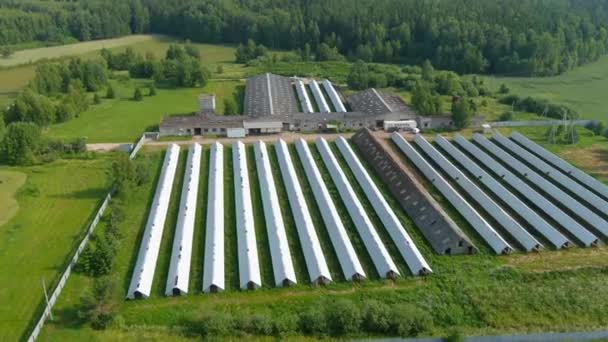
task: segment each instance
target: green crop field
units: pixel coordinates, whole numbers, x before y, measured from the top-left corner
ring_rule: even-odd
[[[116,284],[109,305],[115,315],[113,323],[106,330],[96,331],[77,315],[82,306],[80,297],[92,288],[92,279],[78,274],[73,274],[55,309],[55,320],[45,326],[40,340],[127,339],[138,337],[178,340],[199,339],[205,332],[203,322],[213,316],[234,317],[235,330],[241,321],[252,315],[261,315],[275,321],[292,318],[303,312],[329,306],[338,299],[347,299],[359,306],[371,300],[417,307],[432,316],[432,323],[423,330],[423,335],[445,336],[455,330],[465,334],[487,334],[521,332],[585,330],[603,328],[608,322],[603,314],[608,296],[608,250],[604,247],[588,249],[579,248],[530,254],[516,253],[510,256],[495,256],[482,245],[478,256],[436,256],[393,198],[388,194],[386,185],[379,184],[381,190],[433,269],[435,274],[424,278],[411,277],[397,252],[389,246],[389,250],[404,276],[396,281],[379,280],[350,222],[346,221],[347,229],[371,279],[358,284],[346,282],[339,276],[328,286],[314,287],[301,282],[307,278],[298,243],[290,242],[300,285],[280,290],[272,287],[272,272],[252,150],[247,148],[261,267],[264,286],[258,292],[237,291],[238,282],[234,224],[231,214],[226,216],[226,293],[201,295],[201,286],[208,155],[208,147],[204,147],[199,198],[199,214],[196,220],[190,294],[184,297],[165,298],[163,294],[177,208],[176,202],[171,205],[159,258],[151,298],[139,301],[125,301],[124,297],[139,244],[141,234],[160,169],[162,153],[145,150],[142,158],[150,158],[155,166],[157,176],[126,198],[118,199],[126,217],[120,228],[124,237],[112,276]],[[606,149],[605,138],[594,137],[581,131],[578,150]],[[320,234],[322,246],[334,275],[340,272],[335,255],[326,251],[332,247],[325,234]],[[302,185],[313,214],[313,220],[321,231],[325,229],[306,181]],[[279,172],[275,170],[274,175],[284,217],[289,218],[289,209]],[[232,190],[232,170],[230,147],[225,145],[225,181],[227,192]],[[182,152],[172,198],[177,199],[182,180],[185,156]],[[297,236],[293,220],[285,219],[288,239],[293,240]],[[525,133],[543,144],[542,129],[523,129]],[[325,168],[321,167],[322,175],[335,199],[339,198]],[[546,146],[568,158],[571,147]],[[281,339],[306,340],[315,336],[301,336],[289,333]],[[226,196],[225,210],[234,210],[234,197]],[[243,339],[229,330],[224,332],[227,339]],[[267,340],[263,335],[245,335],[246,339]],[[358,187],[354,187],[367,209],[369,205]],[[314,145],[310,145],[315,159],[321,162]],[[296,161],[297,174],[303,175],[301,165]],[[297,160],[297,155],[291,145],[292,159]],[[570,159],[586,169],[589,165]],[[339,205],[341,216],[346,217],[343,207]],[[381,231],[382,240],[387,240],[386,233]],[[347,177],[352,181],[353,175],[347,171]],[[270,161],[277,168],[276,159]]]
[[[48,287],[53,285],[72,250],[79,241],[94,209],[99,205],[108,188],[105,174],[111,155],[89,160],[72,160],[58,161],[42,166],[12,168],[0,167],[0,268],[0,280],[3,284],[0,291],[0,340],[14,341],[22,337],[43,298],[41,279],[45,278]]]
[[[483,77],[492,89],[497,89],[503,83],[507,84],[514,95],[539,97],[569,106],[579,112],[582,118],[608,120],[608,98],[605,93],[608,88],[608,57],[603,57],[598,61],[574,69],[556,77],[524,78],[502,77]]]

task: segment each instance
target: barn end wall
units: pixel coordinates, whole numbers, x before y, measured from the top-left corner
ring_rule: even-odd
[[[377,137],[373,135],[369,129],[360,129],[352,138],[352,142],[356,145],[362,156],[373,168],[376,173],[388,187],[394,197],[422,233],[435,252],[439,254],[471,254],[477,249],[461,230],[449,217],[405,165],[389,153]]]

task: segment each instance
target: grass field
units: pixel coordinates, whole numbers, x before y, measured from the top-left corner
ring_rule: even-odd
[[[243,84],[239,81],[230,81],[212,80],[203,88],[169,89],[157,89],[157,95],[153,97],[144,96],[143,102],[132,101],[133,89],[137,86],[145,87],[150,81],[136,80],[122,81],[112,80],[117,94],[117,99],[103,99],[102,104],[93,106],[88,110],[77,117],[67,122],[50,126],[46,131],[47,135],[54,138],[71,139],[81,136],[87,137],[87,142],[91,143],[100,142],[130,142],[145,131],[158,130],[158,125],[162,117],[171,114],[186,114],[196,112],[198,95],[202,93],[214,93],[216,97],[216,106],[218,113],[223,113],[224,103],[224,98],[234,98],[234,94],[238,87]],[[147,88],[142,90],[147,96]]]
[[[27,177],[25,173],[5,170],[0,170],[0,209],[0,227],[6,223],[13,217],[16,215],[19,209],[19,204],[15,197],[17,191],[25,182]]]
[[[248,155],[262,277],[265,286],[257,292],[238,292],[237,257],[227,248],[234,248],[235,233],[231,215],[226,215],[226,292],[214,295],[200,295],[204,238],[204,212],[206,197],[206,178],[201,179],[199,198],[197,223],[190,294],[186,297],[166,298],[162,295],[172,238],[172,229],[165,228],[164,240],[151,298],[144,301],[123,301],[154,186],[154,180],[137,189],[128,199],[119,199],[125,209],[126,221],[120,226],[125,238],[117,259],[113,277],[119,285],[114,290],[111,306],[116,314],[114,322],[106,331],[95,331],[77,317],[81,294],[91,287],[91,279],[76,274],[72,276],[55,309],[56,320],[46,325],[40,340],[91,339],[128,339],[135,336],[156,340],[184,340],[201,338],[191,327],[212,312],[242,317],[261,312],[274,317],[292,316],[309,309],[330,306],[336,299],[348,299],[359,305],[372,299],[387,303],[408,303],[431,314],[434,324],[424,335],[444,336],[456,328],[460,333],[473,334],[582,330],[605,328],[608,320],[604,313],[608,292],[608,251],[605,247],[590,249],[575,248],[564,250],[496,257],[483,248],[476,256],[445,257],[435,255],[392,197],[387,195],[387,185],[379,184],[388,201],[436,273],[423,279],[410,277],[400,257],[389,247],[391,254],[405,276],[394,282],[378,280],[352,225],[347,218],[346,225],[358,253],[371,279],[359,284],[338,281],[328,286],[316,288],[302,283],[292,288],[278,289],[272,287],[273,278],[252,151],[249,145]],[[601,148],[606,145],[600,138],[581,134],[578,150]],[[340,272],[335,255],[326,251],[332,247],[325,234],[319,236],[333,275]],[[230,147],[225,145],[225,182],[227,192],[233,187]],[[284,217],[289,211],[284,191],[280,184],[279,172],[274,170]],[[296,252],[294,258],[299,281],[306,279],[305,266]],[[151,160],[159,173],[162,153],[143,151]],[[542,143],[542,132],[538,129],[524,129],[524,133]],[[289,240],[296,237],[294,220],[285,220]],[[173,196],[181,183],[184,154],[182,155]],[[201,175],[206,175],[209,149],[205,147]],[[321,223],[320,231],[325,229],[313,201],[313,220]],[[233,210],[233,196],[226,196],[225,210]],[[177,207],[172,204],[168,222],[174,224]],[[290,335],[281,337],[288,340],[305,340],[312,337]],[[312,200],[308,184],[303,182],[304,190],[310,206]],[[334,185],[328,182],[332,197],[339,198]],[[370,206],[357,186],[356,191],[366,207]],[[246,335],[247,339],[266,340],[270,338]],[[317,150],[311,145],[313,156],[320,162]],[[330,179],[325,168],[321,167],[324,180]],[[302,175],[301,165],[296,161],[297,173]],[[347,217],[343,207],[339,205],[341,216]],[[293,160],[298,156],[290,145]],[[352,174],[347,171],[347,177],[352,180]],[[386,232],[380,232],[384,241]]]
[[[507,84],[513,94],[544,98],[554,102],[564,104],[578,111],[582,118],[608,120],[608,98],[605,93],[608,88],[608,55],[598,61],[572,70],[556,77],[538,78],[487,77],[483,77],[491,89],[497,89],[503,83]]]
[[[8,105],[17,94],[19,90],[26,86],[34,76],[36,64],[29,61],[47,59],[60,59],[72,56],[77,56],[85,59],[100,58],[99,51],[105,47],[114,52],[124,51],[128,46],[138,53],[145,54],[149,52],[159,58],[163,58],[170,44],[183,43],[182,41],[170,37],[159,35],[137,35],[133,36],[59,46],[45,48],[25,50],[17,52],[9,59],[0,59],[0,67],[5,63],[11,67],[0,68],[0,107]],[[214,73],[218,65],[222,65],[225,72],[217,77],[221,79],[239,79],[243,77],[246,68],[242,65],[234,63],[234,55],[235,47],[230,46],[203,44],[194,44],[201,53],[201,61]]]
[[[77,160],[59,161],[42,166],[0,169],[0,178],[3,182],[0,186],[1,200],[0,217],[9,221],[0,225],[0,281],[4,284],[0,290],[0,340],[13,341],[19,339],[24,332],[43,297],[40,279],[45,278],[48,287],[52,286],[73,248],[80,238],[94,208],[99,205],[108,188],[105,175],[110,155],[91,160]]]

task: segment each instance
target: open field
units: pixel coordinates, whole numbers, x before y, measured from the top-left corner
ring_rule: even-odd
[[[216,106],[218,113],[223,113],[224,103],[224,98],[234,98],[234,92],[242,83],[238,81],[211,81],[203,88],[169,89],[157,88],[157,95],[153,97],[144,96],[143,102],[132,101],[133,89],[137,86],[144,87],[143,92],[147,96],[147,89],[145,88],[149,81],[136,80],[124,81],[114,80],[113,82],[117,96],[117,99],[103,99],[102,104],[92,106],[78,117],[67,122],[50,126],[46,132],[48,136],[55,138],[71,139],[81,136],[87,137],[87,142],[91,143],[100,142],[129,142],[145,131],[157,130],[158,124],[163,116],[171,114],[180,114],[191,113],[197,110],[197,98],[200,93],[216,93]]]
[[[608,57],[603,57],[598,61],[574,69],[556,77],[525,78],[503,77],[484,77],[490,89],[497,89],[503,83],[507,84],[513,94],[524,96],[530,96],[544,98],[554,102],[564,104],[578,111],[582,118],[589,119],[608,120],[608,98],[605,93],[608,88]]]
[[[19,209],[19,204],[15,198],[15,196],[18,190],[25,182],[27,177],[25,173],[6,170],[0,170],[0,209],[0,227],[6,223],[13,217],[16,215]]]
[[[19,90],[26,86],[34,76],[36,64],[30,62],[45,59],[59,59],[76,56],[86,59],[100,58],[99,51],[105,47],[114,52],[124,51],[127,47],[131,47],[135,52],[143,54],[151,53],[158,58],[163,58],[170,44],[182,43],[184,42],[170,37],[159,35],[135,35],[133,36],[65,45],[38,49],[25,50],[17,52],[9,59],[0,59],[0,68],[5,63],[11,63],[0,69],[0,106],[8,105],[17,94]],[[201,62],[214,73],[218,65],[223,65],[224,71],[218,78],[238,80],[242,78],[247,69],[244,65],[235,63],[234,58],[235,47],[231,46],[193,43],[201,53]],[[33,56],[40,56],[32,61]]]
[[[237,291],[236,258],[233,254],[234,242],[234,225],[226,221],[226,293],[201,296],[201,287],[206,189],[209,149],[204,147],[198,210],[195,232],[190,294],[184,297],[166,298],[162,295],[177,210],[176,205],[171,205],[151,298],[141,301],[123,301],[155,184],[154,178],[125,199],[118,199],[125,210],[126,219],[120,228],[124,236],[112,277],[116,283],[110,304],[115,315],[114,323],[105,331],[94,331],[76,315],[80,306],[80,295],[93,284],[90,278],[76,274],[72,276],[54,311],[56,319],[45,326],[40,340],[87,339],[120,339],[135,335],[158,339],[197,339],[201,337],[201,322],[210,315],[229,315],[243,318],[254,313],[267,315],[273,319],[292,317],[311,309],[331,306],[336,300],[347,299],[359,306],[371,300],[387,303],[400,303],[421,309],[432,317],[433,324],[424,330],[423,335],[444,336],[455,329],[465,334],[487,334],[519,332],[583,330],[605,328],[608,322],[604,314],[608,291],[608,261],[606,248],[573,248],[568,250],[526,254],[516,253],[510,256],[494,256],[484,246],[478,255],[450,257],[435,255],[388,192],[385,184],[379,184],[381,190],[433,269],[435,274],[424,278],[413,278],[407,274],[395,281],[378,280],[372,270],[370,280],[357,284],[337,280],[328,286],[314,287],[304,283],[285,289],[270,287],[272,275],[255,167],[253,167],[252,149],[248,148],[249,164],[261,269],[264,288],[254,292]],[[321,242],[332,273],[337,273],[335,255],[326,251],[331,245],[321,233]],[[603,145],[600,138],[582,136],[580,148],[596,148]],[[150,158],[159,173],[162,153],[144,149],[144,158]],[[183,176],[182,167],[186,155],[182,153],[172,197],[176,198]],[[295,166],[302,182],[309,206],[312,200],[300,164],[296,161]],[[232,164],[225,160],[226,191],[232,187]],[[281,206],[288,209],[279,174],[275,172]],[[321,166],[322,174],[334,198],[339,198],[326,170]],[[293,255],[299,279],[306,278],[300,257]],[[295,239],[294,221],[286,219],[288,239]],[[524,132],[541,142],[539,128]],[[315,222],[324,228],[315,206],[311,206]],[[402,260],[391,251],[393,257],[401,270],[407,269]],[[366,270],[373,268],[361,253],[361,246],[355,248],[366,265]],[[225,209],[233,208],[233,198],[227,195]],[[286,339],[308,339],[297,335],[279,335]],[[263,336],[246,335],[248,339],[266,340]],[[230,157],[230,146],[225,144],[225,159]],[[294,149],[290,147],[294,162],[298,159]],[[311,144],[315,158],[319,163],[320,157]],[[347,171],[347,177],[352,180],[352,174]],[[284,210],[284,219],[290,213]],[[276,160],[271,159],[276,168]]]
[[[31,318],[36,311],[43,298],[40,279],[44,278],[48,287],[52,286],[74,246],[78,242],[94,208],[99,205],[108,188],[105,175],[111,156],[107,155],[90,160],[64,160],[41,166],[0,169],[0,177],[4,182],[0,186],[2,196],[0,208],[0,217],[9,218],[8,222],[0,225],[0,279],[4,285],[0,290],[0,340],[18,340],[26,330]],[[17,207],[3,204],[16,200]]]
[[[45,59],[54,59],[69,56],[76,56],[85,54],[91,52],[100,50],[104,48],[110,49],[122,46],[126,46],[149,40],[156,39],[155,35],[130,35],[124,37],[91,41],[57,46],[29,49],[18,51],[8,58],[4,58],[0,59],[0,67],[7,67],[33,63]]]

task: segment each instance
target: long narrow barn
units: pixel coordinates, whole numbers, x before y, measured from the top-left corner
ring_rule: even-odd
[[[508,242],[504,240],[486,220],[456,191],[400,134],[394,133],[391,136],[393,141],[398,147],[407,157],[435,187],[454,207],[491,248],[495,253],[500,254],[510,253],[513,249]]]
[[[302,80],[299,79],[295,81],[295,83],[296,91],[301,105],[302,111],[305,113],[313,113],[314,111],[310,98],[304,84]]]
[[[334,107],[336,112],[346,112],[346,109],[343,103],[333,85],[329,80],[325,79],[321,82],[328,95]]]
[[[269,157],[265,142],[259,141],[254,144],[256,164],[259,179],[267,231],[275,281],[275,285],[279,287],[293,285],[297,283],[289,246],[273,177]]]
[[[420,135],[416,135],[414,141],[427,156],[442,170],[482,208],[486,211],[488,215],[501,225],[506,232],[527,252],[540,250],[542,246],[538,240],[528,232],[509,214],[505,211],[489,196],[484,192],[474,183],[431,145],[425,138]]]
[[[203,280],[203,292],[220,292],[225,289],[224,254],[224,171],[223,146],[217,142],[211,145],[209,169],[208,192],[204,259]]]
[[[184,173],[184,181],[182,186],[180,203],[174,238],[165,294],[168,296],[173,295],[183,295],[188,293],[188,288],[191,262],[192,252],[192,242],[194,230],[194,223],[196,214],[201,158],[201,146],[198,144],[192,144],[189,148],[187,159],[186,169]]]
[[[591,233],[576,220],[571,217],[551,201],[545,197],[512,172],[508,170],[497,161],[484,151],[471,142],[459,135],[455,137],[455,142],[483,165],[497,176],[502,179],[525,198],[527,198],[536,208],[550,217],[564,228],[568,233],[585,246],[592,246],[598,243],[598,239],[595,235]],[[486,144],[486,149],[493,148],[491,143],[485,139],[480,145]]]
[[[551,179],[556,183],[568,190],[581,200],[585,201],[587,205],[602,213],[608,213],[608,202],[568,176],[564,174],[528,151],[511,140],[503,136],[495,131],[492,136],[494,141],[498,142],[504,149],[520,157],[529,165],[542,172],[542,174]],[[608,221],[607,228],[608,230]]]
[[[307,143],[302,138],[295,141],[296,149],[300,160],[304,168],[305,174],[319,209],[333,247],[335,251],[345,279],[355,281],[364,279],[366,275],[358,258],[334,203],[328,190],[323,180],[317,165],[313,158]]]
[[[434,140],[450,157],[461,165],[478,180],[495,196],[501,200],[504,204],[510,208],[512,212],[519,216],[524,220],[540,235],[553,245],[557,249],[570,247],[570,240],[560,232],[504,186],[485,171],[472,160],[452,144],[444,137],[437,135]]]
[[[413,275],[425,275],[432,272],[430,267],[403,226],[402,226],[394,212],[390,207],[366,170],[344,137],[339,137],[336,141],[337,146],[374,209],[409,268]]]
[[[129,299],[149,297],[150,293],[163,232],[176,171],[178,162],[180,147],[175,144],[171,144],[167,150],[164,160],[160,176],[142,239],[136,263],[133,272],[127,296]]]
[[[385,278],[394,278],[399,276],[399,271],[396,266],[374,227],[374,226],[364,209],[354,190],[349,182],[325,139],[318,137],[315,143],[317,147],[333,181],[337,188],[341,198],[365,246],[380,277]]]
[[[513,140],[542,158],[562,171],[586,186],[590,189],[602,195],[606,199],[608,200],[608,186],[595,178],[577,168],[571,164],[540,146],[518,132],[512,132],[510,136],[512,140]]]
[[[312,284],[327,284],[332,281],[328,266],[319,241],[308,207],[289,153],[288,147],[284,140],[280,139],[275,144],[275,149],[281,173],[286,190],[291,211],[294,219],[306,265],[310,279]]]
[[[240,288],[253,290],[262,286],[261,278],[256,240],[253,211],[252,206],[250,182],[248,172],[246,150],[245,145],[239,141],[232,144],[232,149],[234,178],[235,196],[235,208],[237,240]]]
[[[536,185],[540,189],[566,208],[567,208],[575,214],[581,219],[586,222],[596,230],[606,236],[608,236],[608,222],[596,214],[591,210],[582,204],[570,195],[518,160],[506,151],[487,139],[483,136],[479,134],[474,134],[473,139],[489,151],[500,160],[518,173],[525,179]]]
[[[332,112],[331,111],[327,102],[318,84],[315,80],[310,80],[308,84],[312,92],[318,108],[319,108],[319,112],[324,113]]]

